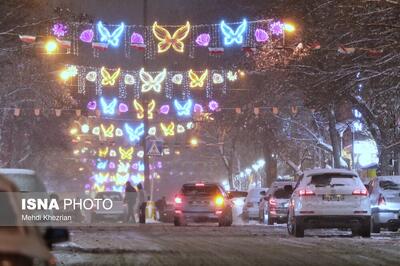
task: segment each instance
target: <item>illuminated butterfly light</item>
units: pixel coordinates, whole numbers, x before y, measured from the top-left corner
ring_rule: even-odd
[[[58,37],[63,37],[67,34],[68,30],[68,27],[62,23],[57,23],[53,25],[52,29],[53,35],[57,36]]]
[[[121,161],[120,160],[118,165],[117,172],[120,173],[125,173],[129,171],[129,166],[131,165],[127,162],[125,163]]]
[[[170,107],[169,105],[162,105],[159,110],[160,113],[167,115],[169,113]]]
[[[113,86],[114,86],[117,78],[119,77],[121,70],[119,67],[112,75],[107,71],[105,67],[102,67],[101,70],[102,79],[101,84],[104,86],[108,86],[106,85]]]
[[[101,184],[107,181],[108,177],[109,177],[109,173],[99,173],[94,176],[95,181],[97,184]]]
[[[91,29],[86,29],[88,30],[84,30],[80,35],[80,40],[83,42],[87,43],[91,43],[93,41],[94,35],[94,31]]]
[[[181,74],[175,74],[172,78],[171,80],[174,84],[179,85],[181,85],[183,80],[183,75]]]
[[[97,78],[97,73],[95,71],[91,71],[87,73],[86,76],[86,80],[90,81],[91,82],[95,82]]]
[[[194,123],[193,122],[189,122],[186,124],[186,128],[189,129],[193,129],[194,127]]]
[[[223,21],[221,22],[220,27],[222,32],[224,36],[224,44],[227,45],[231,45],[235,43],[238,44],[242,44],[243,42],[243,35],[247,28],[247,23],[246,19],[243,19],[242,23],[237,27],[236,31],[235,31]]]
[[[185,127],[179,124],[178,126],[177,124],[177,133],[180,134],[184,133],[185,131]]]
[[[163,71],[157,74],[155,78],[154,78],[147,72],[142,68],[139,73],[140,78],[142,82],[141,91],[144,93],[152,90],[158,93],[162,92],[161,91],[161,83],[165,80],[167,72],[165,68]]]
[[[194,106],[193,111],[196,113],[203,113],[204,109],[202,105],[196,103]]]
[[[126,74],[124,78],[124,83],[127,85],[131,85],[135,84],[135,80],[133,76],[130,74]]]
[[[100,102],[103,114],[114,115],[117,103],[117,99],[115,98],[109,103],[107,103],[105,99],[102,96],[100,99]]]
[[[163,124],[165,123],[160,123],[160,126],[164,135],[164,136],[168,137],[166,136],[174,136],[175,134],[175,126],[174,122],[171,122],[167,125]]]
[[[183,53],[184,51],[184,42],[183,44],[184,39],[188,36],[190,29],[190,24],[191,23],[187,22],[186,25],[182,26],[176,30],[172,36],[171,35],[168,30],[167,30],[163,27],[158,25],[157,22],[154,22],[152,29],[154,35],[159,42],[158,45],[158,53],[162,53],[167,51],[172,47],[176,52]]]
[[[128,180],[129,176],[129,173],[122,174],[124,175],[118,173],[116,176],[116,180],[115,181],[116,185],[121,185],[125,184]]]
[[[130,160],[132,159],[132,155],[134,150],[133,147],[131,147],[127,149],[125,149],[121,147],[119,147],[120,159],[123,160]]]
[[[126,123],[124,125],[125,131],[127,134],[130,141],[135,143],[136,142],[140,141],[142,135],[144,135],[144,124],[142,123],[138,126],[135,128],[133,128]]]
[[[131,44],[144,44],[144,39],[142,35],[136,32],[133,32],[130,38]]]
[[[227,73],[227,78],[229,81],[233,81],[232,82],[237,80],[237,72],[229,71]]]
[[[218,102],[217,102],[213,100],[209,102],[208,106],[211,111],[216,111],[219,107],[219,106]]]
[[[271,34],[278,35],[282,35],[283,33],[284,28],[284,24],[279,21],[275,21],[277,22],[273,22],[270,26],[270,31],[273,33]]]
[[[89,103],[88,101],[87,107],[88,109],[94,111],[92,110],[96,110],[97,106],[97,105],[96,101],[90,101]]]
[[[155,136],[157,132],[157,131],[156,127],[153,127],[149,128],[148,134],[152,136]]]
[[[190,86],[191,88],[200,87],[200,88],[204,86],[205,81],[208,75],[208,70],[205,70],[199,77],[196,73],[195,74],[191,68],[188,73],[190,80]]]
[[[119,44],[120,38],[124,30],[125,25],[122,22],[111,34],[110,32],[102,23],[100,20],[97,24],[97,29],[100,35],[100,40],[101,42],[105,42],[115,47],[117,47]]]
[[[109,149],[108,147],[104,148],[100,148],[98,152],[99,157],[106,157],[108,155]]]
[[[104,136],[104,137],[109,138],[113,138],[114,136],[114,130],[115,128],[113,124],[110,124],[107,128],[102,124],[101,123],[100,127]]]
[[[196,43],[200,46],[206,47],[208,46],[211,39],[210,34],[206,33],[203,33],[199,35],[196,39]]]
[[[102,161],[104,160],[98,160],[97,165],[96,163],[96,168],[99,170],[105,170],[108,164],[108,160],[106,160]]]
[[[174,105],[177,112],[178,116],[190,116],[191,114],[193,103],[191,99],[188,99],[183,105],[177,100],[174,101]]]
[[[115,131],[115,135],[119,137],[123,136],[123,132],[121,128],[117,128]]]
[[[139,119],[143,119],[144,117],[144,109],[142,105],[135,99],[133,103],[134,107],[137,112],[137,118]],[[154,99],[153,100],[152,99],[148,105],[148,119],[153,119],[153,112],[155,108],[156,104],[156,103]]]
[[[269,39],[268,33],[263,29],[256,29],[255,33],[254,33],[256,41],[259,42],[267,42]]]
[[[123,113],[128,112],[129,108],[128,107],[125,103],[120,103],[118,108],[120,113]]]
[[[215,84],[220,84],[224,82],[224,79],[222,75],[218,73],[214,73],[212,77],[214,85]]]

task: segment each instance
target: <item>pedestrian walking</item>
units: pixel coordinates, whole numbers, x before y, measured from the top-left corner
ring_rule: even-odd
[[[139,183],[137,187],[138,189],[138,196],[137,194],[138,202],[138,207],[139,219],[139,223],[145,223],[146,215],[146,205],[147,203],[146,198],[146,193],[141,183]]]
[[[133,223],[136,223],[135,216],[135,205],[137,197],[137,192],[135,188],[133,187],[129,181],[127,181],[126,184],[125,193],[125,197],[124,202],[127,204],[128,210],[126,221],[126,222],[130,222],[131,219]]]

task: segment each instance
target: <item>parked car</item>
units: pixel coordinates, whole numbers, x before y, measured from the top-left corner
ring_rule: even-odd
[[[237,191],[229,191],[228,193],[228,197],[232,203],[232,213],[233,217],[239,217],[242,215],[246,197],[247,197],[248,192],[246,191],[239,191],[235,190]]]
[[[259,205],[260,201],[263,196],[263,195],[259,193],[266,193],[268,192],[268,188],[253,188],[248,191],[248,194],[245,200],[245,203],[243,207],[243,219],[245,220],[258,219],[259,217]]]
[[[232,223],[232,205],[223,187],[216,183],[211,183],[199,182],[197,183],[188,183],[183,185],[179,192],[175,197],[174,225],[177,226],[185,225],[189,222],[218,222],[219,226],[230,226]]]
[[[261,200],[259,207],[259,217],[260,223],[267,223],[268,225],[272,225],[275,223],[287,223],[287,216],[289,201],[295,185],[295,182],[291,181],[275,181],[271,186],[271,187]]]
[[[26,226],[22,220],[22,211],[16,206],[20,206],[20,199],[17,192],[20,192],[14,183],[4,176],[0,175],[0,204],[1,213],[0,218],[0,265],[7,265],[14,266],[25,265],[30,266],[37,262],[42,262],[48,265],[55,265],[56,261],[50,252],[49,248],[52,244],[67,241],[69,237],[67,231],[63,229],[47,229],[44,239],[36,226]]]
[[[21,192],[46,192],[46,188],[44,184],[40,178],[36,175],[35,171],[28,169],[1,168],[0,169],[0,174],[4,175],[7,178],[15,184]]]
[[[113,203],[111,210],[104,209],[102,203],[97,211],[97,209],[92,210],[91,217],[91,222],[94,223],[101,221],[109,220],[120,221],[125,221],[127,216],[127,207],[124,203],[123,196],[121,192],[113,191],[109,191],[105,192],[98,192],[95,196],[96,199],[110,199]]]
[[[372,229],[373,233],[379,233],[381,228],[387,228],[391,231],[398,231],[400,224],[400,176],[379,176],[372,180],[368,185],[370,194],[372,217]]]
[[[305,171],[299,179],[290,200],[288,215],[288,233],[298,237],[304,237],[304,229],[321,228],[351,228],[353,235],[360,235],[363,237],[370,237],[371,229],[371,208],[367,190],[356,172],[343,169],[317,169]]]

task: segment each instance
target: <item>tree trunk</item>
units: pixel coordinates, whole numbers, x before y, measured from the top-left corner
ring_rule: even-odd
[[[338,132],[336,128],[336,115],[334,107],[334,105],[331,105],[328,111],[329,129],[329,133],[331,141],[333,152],[332,150],[333,160],[333,167],[337,168],[341,168],[341,151],[340,146],[341,146],[339,133]]]
[[[262,183],[263,188],[264,187],[270,187],[270,186],[274,180],[275,181],[277,177],[277,159],[272,156],[273,154],[273,150],[269,147],[268,143],[265,143],[263,149],[264,159],[266,163],[265,166],[265,177]]]

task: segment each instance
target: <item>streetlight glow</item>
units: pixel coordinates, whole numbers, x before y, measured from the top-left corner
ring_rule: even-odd
[[[288,32],[290,32],[290,33],[295,31],[295,26],[293,24],[289,23],[285,23],[284,26],[284,30]]]
[[[50,40],[46,42],[44,48],[45,46],[46,53],[48,54],[52,54],[56,52],[58,48],[58,46],[57,42],[53,40]]]
[[[195,137],[194,137],[190,139],[190,145],[193,147],[197,147],[199,144],[199,140]]]

